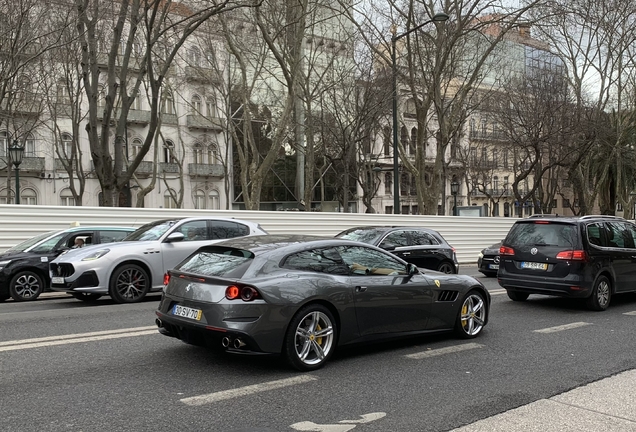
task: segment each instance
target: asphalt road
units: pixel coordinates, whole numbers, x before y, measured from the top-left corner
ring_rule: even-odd
[[[636,367],[636,335],[636,295],[615,296],[607,312],[587,312],[584,303],[532,295],[526,303],[511,302],[493,279],[481,276],[473,266],[461,271],[479,277],[494,295],[490,323],[480,338],[464,342],[451,336],[427,337],[342,350],[320,371],[300,375],[276,358],[226,355],[191,346],[158,334],[153,325],[157,295],[137,305],[116,305],[106,298],[91,306],[68,297],[44,299],[29,303],[0,302],[0,431],[218,431],[222,432],[273,431],[447,431]]]

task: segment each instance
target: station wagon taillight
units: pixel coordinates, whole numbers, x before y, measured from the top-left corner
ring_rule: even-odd
[[[587,255],[585,251],[583,250],[566,250],[568,251],[563,251],[559,252],[556,256],[557,259],[571,260],[576,261],[586,261],[587,259]]]
[[[510,256],[514,256],[515,254],[515,252],[513,248],[505,246],[501,246],[499,250],[499,254],[501,255]]]
[[[167,286],[169,284],[170,278],[170,274],[166,272],[164,275],[163,282],[164,286]]]

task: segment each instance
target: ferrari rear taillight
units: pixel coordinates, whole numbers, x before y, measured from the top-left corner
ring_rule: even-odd
[[[514,256],[515,254],[515,252],[513,248],[505,246],[501,246],[499,250],[499,254],[501,255],[510,256]]]
[[[559,252],[556,256],[557,259],[569,260],[578,261],[586,261],[587,259],[587,255],[585,251],[583,250],[566,250],[568,251],[563,251]]]
[[[260,295],[256,289],[250,286],[244,286],[240,287],[235,285],[233,285],[226,288],[226,298],[229,300],[235,300],[240,299],[247,302],[255,299],[260,297]]]

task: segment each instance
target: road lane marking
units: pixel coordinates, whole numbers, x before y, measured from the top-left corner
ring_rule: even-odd
[[[243,387],[196,396],[180,399],[182,403],[192,406],[199,406],[225,400],[247,396],[254,394],[277,389],[295,385],[302,384],[317,380],[317,378],[307,375],[302,375],[295,377],[267,382]]]
[[[484,345],[476,343],[467,343],[464,344],[426,351],[405,355],[405,357],[412,359],[420,359],[433,357],[442,355],[464,351],[472,349],[483,348]]]
[[[564,325],[547,328],[542,329],[534,330],[534,332],[546,334],[551,333],[577,328],[589,325],[591,325],[591,323],[583,322],[574,322],[576,323],[566,324]]]
[[[339,421],[339,424],[319,424],[309,421],[300,422],[290,425],[291,428],[299,431],[316,432],[346,432],[356,427],[357,424],[363,424],[380,419],[386,416],[386,413],[382,412],[377,412],[361,415],[362,418],[357,420],[343,420]]]
[[[5,346],[0,346],[0,352],[38,348],[54,346],[70,344],[99,341],[115,339],[148,335],[159,334],[156,329],[151,330],[130,332],[122,332],[106,334],[105,335],[93,336],[71,339],[61,339],[32,343],[23,343]]]
[[[377,420],[382,418],[386,416],[386,413],[382,412],[376,412],[372,413],[366,414],[360,416],[361,418],[362,419],[352,420],[342,420],[338,422],[340,423],[355,424],[362,424]]]
[[[635,316],[636,316],[636,311],[634,311],[630,312],[624,313],[624,315]]]
[[[505,294],[508,292],[504,289],[495,289],[493,290],[489,290],[490,295],[500,295]]]
[[[157,326],[143,326],[145,327],[140,327],[120,329],[100,331],[95,332],[61,335],[37,338],[18,340],[4,341],[0,342],[0,347],[11,345],[29,344],[49,341],[81,338],[111,334],[135,332],[154,329],[155,331]]]

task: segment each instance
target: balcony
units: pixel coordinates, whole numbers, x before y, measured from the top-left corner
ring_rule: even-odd
[[[160,171],[163,173],[176,174],[180,172],[178,163],[169,163],[163,162],[159,164]]]
[[[216,84],[221,82],[217,71],[211,68],[201,67],[187,66],[184,68],[184,72],[186,80],[196,82],[207,84]]]
[[[153,172],[153,166],[154,166],[153,162],[149,161],[141,161],[139,165],[135,171],[135,175],[139,178],[147,178],[151,176]],[[122,171],[126,171],[126,167],[122,167]]]
[[[507,139],[506,134],[501,131],[487,131],[469,130],[469,139],[473,140],[490,141],[506,141]]]
[[[199,114],[188,114],[186,118],[186,124],[189,129],[215,130],[219,131],[223,131],[223,121],[219,118],[215,117],[211,118],[206,117]]]
[[[151,115],[151,111],[143,110],[131,109],[128,114],[127,123],[132,124],[137,124],[145,126],[150,122]]]
[[[75,172],[77,172],[77,163],[74,159],[73,161],[67,160],[63,161],[62,159],[56,158],[54,161],[54,166],[56,171],[66,171],[66,169],[64,165],[64,163],[68,164],[72,162],[72,167],[71,169]]]
[[[513,195],[513,192],[511,188],[488,188],[484,190],[486,191],[476,190],[477,189],[471,191],[470,195],[476,197],[484,197],[488,196],[495,197],[508,197]],[[522,192],[524,191],[519,191]]]
[[[225,176],[225,172],[224,168],[222,164],[203,164],[190,163],[188,166],[188,172],[191,177],[215,177],[222,178]]]
[[[161,118],[161,122],[162,124],[171,125],[178,125],[178,118],[176,114],[160,113]]]

